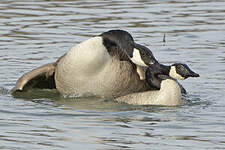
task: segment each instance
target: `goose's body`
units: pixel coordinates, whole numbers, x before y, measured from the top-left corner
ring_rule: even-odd
[[[181,94],[183,89],[182,88],[174,77],[176,77],[179,79],[185,79],[189,77],[198,77],[199,75],[192,71],[187,65],[183,64],[175,64],[171,66],[163,67],[168,71],[160,71],[156,66],[152,66],[148,67],[145,73],[147,83],[155,90],[150,90],[142,92],[133,93],[123,96],[116,98],[116,101],[136,105],[157,105],[172,106],[176,106],[180,105],[181,101]],[[169,72],[166,74],[161,74],[161,72]],[[170,68],[171,69],[166,69],[166,68]]]
[[[149,87],[139,72],[141,65],[146,67],[146,64],[156,64],[158,63],[149,49],[143,49],[144,52],[137,52],[142,51],[143,46],[136,44],[130,34],[125,31],[117,30],[112,30],[91,38],[77,45],[60,58],[54,63],[49,64],[42,66],[27,73],[20,78],[12,91],[22,91],[31,88],[55,88],[62,94],[80,94],[78,95],[88,94],[113,98],[125,95],[130,93],[148,90]]]
[[[91,94],[98,95],[106,97],[116,97],[130,93],[146,90],[147,86],[145,82],[139,79],[140,78],[136,70],[135,66],[131,63],[127,61],[121,61],[117,55],[111,57],[103,45],[97,43],[102,43],[102,37],[94,37],[76,46],[69,51],[58,63],[56,67],[55,73],[55,77],[56,87],[59,92],[65,94],[71,94],[75,93],[84,94]]]
[[[129,95],[122,96],[116,99],[116,101],[136,105],[157,105],[172,106],[176,106],[180,105],[181,99],[181,91],[180,87],[177,83],[177,81],[171,79],[167,79],[162,81],[160,90],[155,90],[142,92],[127,94]]]

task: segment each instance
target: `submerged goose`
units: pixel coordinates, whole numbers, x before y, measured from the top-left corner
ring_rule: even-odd
[[[148,67],[146,71],[146,78],[147,82],[154,90],[135,93],[133,93],[117,98],[116,101],[136,105],[156,105],[175,106],[180,105],[181,97],[181,88],[178,83],[174,78],[182,80],[186,79],[189,77],[199,77],[199,74],[196,73],[191,70],[186,64],[177,63],[168,67],[170,71],[169,71],[168,75],[162,74],[161,73],[158,68],[156,68],[153,66]]]
[[[144,80],[142,67],[146,67],[150,65],[159,65],[158,61],[154,57],[149,49],[139,44],[135,43],[132,37],[128,32],[121,30],[112,30],[102,33],[101,35],[93,37],[77,45],[56,61],[56,62],[44,65],[33,70],[25,74],[17,81],[16,85],[12,90],[13,93],[17,91],[23,91],[32,88],[55,88],[62,94],[77,94],[81,95],[85,94],[89,94],[106,97],[107,98],[113,98],[125,95],[130,93],[149,90],[149,86],[145,80]]]

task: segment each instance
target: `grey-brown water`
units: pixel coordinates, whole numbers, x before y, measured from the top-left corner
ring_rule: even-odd
[[[161,1],[156,0],[148,1],[143,0],[131,1],[107,1],[37,0],[33,1],[25,0],[0,0],[0,7],[0,137],[0,149],[10,150],[45,149],[96,149],[100,150],[127,149],[152,149],[156,150],[169,149],[194,149],[198,150],[213,149],[225,149],[225,93],[225,1],[200,0],[192,1],[169,0]],[[118,28],[126,30],[132,34],[136,41],[149,47],[160,62],[170,64],[178,61],[186,63],[194,70],[200,74],[200,78],[186,80],[181,82],[189,93],[183,100],[182,106],[176,107],[133,106],[124,104],[118,104],[112,101],[95,98],[64,98],[55,91],[39,90],[29,92],[18,98],[13,98],[8,91],[14,86],[17,79],[24,73],[38,66],[54,61],[66,52],[74,45],[93,36],[108,30]],[[164,33],[166,37],[166,43],[162,43]]]

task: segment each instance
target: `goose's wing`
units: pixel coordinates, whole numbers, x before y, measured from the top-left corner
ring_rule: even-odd
[[[12,89],[12,93],[16,92],[17,91],[24,91],[31,88],[41,88],[52,89],[56,88],[55,83],[54,75],[55,73],[55,69],[57,62],[53,63],[50,63],[37,68],[25,74],[21,77],[18,80],[15,87]]]

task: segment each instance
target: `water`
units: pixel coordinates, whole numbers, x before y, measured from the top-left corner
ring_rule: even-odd
[[[169,149],[194,149],[198,150],[213,149],[225,149],[225,126],[224,119],[225,115],[224,84],[225,78],[224,74],[225,52],[225,1],[221,0],[215,1],[208,0],[184,1],[172,0],[160,1],[156,0],[148,1],[143,0],[135,1],[85,1],[59,0],[55,1],[43,0],[30,1],[24,0],[19,1],[3,0],[0,4],[0,124],[0,149],[11,150],[44,149],[48,150],[75,149],[90,149],[103,150],[124,149],[128,150],[135,149],[152,149],[156,150]],[[95,98],[64,98],[55,91],[30,91],[21,97],[13,98],[8,91],[14,86],[17,79],[24,73],[38,66],[54,61],[66,52],[74,45],[92,36],[97,35],[105,31],[118,28],[126,30],[132,34],[136,41],[149,47],[160,62],[167,64],[178,62],[184,62],[201,75],[200,78],[186,80],[181,82],[188,92],[187,97],[183,98],[183,104],[179,107],[134,106],[116,103],[111,100],[106,100]],[[166,36],[166,43],[162,42],[164,33]]]

